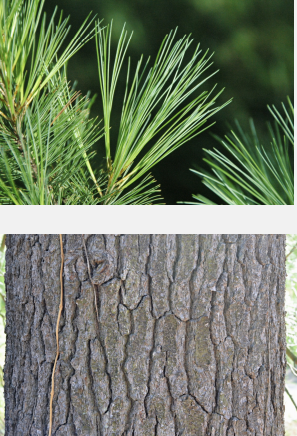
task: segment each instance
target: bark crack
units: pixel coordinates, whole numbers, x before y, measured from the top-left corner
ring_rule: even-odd
[[[149,355],[149,363],[148,376],[149,374],[147,386],[148,387],[147,392],[144,399],[144,407],[147,419],[148,417],[148,409],[147,404],[148,398],[150,394],[150,386],[152,378],[153,355],[153,354],[155,347],[155,343],[156,325],[156,321],[153,317],[154,321],[153,326],[152,340],[152,344],[151,349]]]
[[[164,364],[163,374],[166,380],[168,391],[170,398],[170,410],[172,418],[174,419],[174,414],[173,410],[174,406],[174,398],[173,398],[171,390],[170,385],[169,379],[166,374],[167,364],[168,355],[168,351],[165,351],[165,366]]]
[[[204,412],[208,415],[209,415],[209,413],[204,407],[197,399],[193,394],[189,393],[189,395]]]
[[[87,344],[88,346],[88,351],[89,353],[87,357],[87,363],[89,372],[89,376],[91,381],[91,390],[95,407],[100,418],[100,423],[101,421],[101,415],[100,410],[97,404],[96,397],[93,387],[94,387],[94,382],[93,373],[92,371],[90,359],[91,355],[91,339],[89,339]],[[97,421],[97,418],[96,419]]]
[[[175,235],[175,254],[173,263],[172,268],[172,277],[170,277],[167,271],[167,275],[168,277],[170,282],[169,286],[168,299],[169,303],[169,307],[172,313],[174,313],[173,307],[172,294],[172,290],[173,286],[176,276],[177,265],[180,253],[180,247],[178,235]]]

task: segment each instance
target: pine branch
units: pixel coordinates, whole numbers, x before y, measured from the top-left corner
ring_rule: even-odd
[[[291,157],[294,145],[294,127],[293,123],[294,109],[288,97],[290,114],[283,104],[283,108],[286,116],[285,120],[275,108],[269,110],[275,118],[274,130],[269,123],[268,128],[270,139],[270,144],[261,145],[253,122],[250,119],[251,136],[244,132],[236,120],[238,135],[233,131],[223,139],[214,136],[226,150],[226,154],[217,150],[204,150],[211,159],[203,159],[209,166],[211,173],[203,170],[190,170],[202,178],[203,184],[216,194],[224,203],[232,205],[264,204],[269,205],[277,205],[294,204],[294,180],[293,163]],[[192,195],[197,202],[188,204],[214,204],[201,195]],[[285,136],[280,135],[280,128]]]
[[[289,397],[293,404],[297,412],[297,405],[294,400],[294,399],[290,393],[287,387],[285,387],[285,391]]]
[[[134,76],[130,81],[130,61],[129,59],[125,92],[116,148],[114,157],[111,156],[110,131],[113,102],[116,95],[116,86],[132,34],[128,37],[124,27],[120,36],[113,65],[111,61],[111,40],[112,24],[103,29],[97,21],[96,26],[96,45],[100,86],[104,118],[105,144],[108,181],[106,191],[107,195],[118,191],[118,195],[109,197],[105,204],[113,203],[115,198],[119,199],[120,193],[128,189],[148,174],[151,168],[180,146],[204,130],[203,126],[211,116],[231,102],[231,100],[218,107],[212,107],[222,91],[210,98],[211,92],[204,91],[199,95],[193,98],[198,88],[217,72],[213,72],[201,80],[201,75],[212,65],[209,61],[211,56],[207,57],[207,52],[200,58],[201,50],[197,46],[191,59],[186,65],[182,66],[185,55],[193,40],[186,36],[179,40],[175,41],[177,29],[166,36],[162,43],[158,54],[152,67],[146,73],[149,63],[149,58],[142,69],[142,58],[138,61]],[[132,189],[129,201],[137,200],[132,193]],[[193,101],[187,101],[191,96]]]
[[[110,135],[113,102],[117,98],[116,88],[131,38],[123,27],[116,50],[114,63],[111,59],[111,40],[112,24],[104,29],[97,19],[94,29],[89,30],[93,20],[86,19],[77,33],[62,52],[61,47],[69,31],[68,20],[60,16],[56,25],[57,8],[48,23],[42,11],[44,0],[3,0],[0,7],[1,38],[0,43],[0,203],[6,204],[155,204],[162,201],[159,188],[150,173],[152,168],[169,154],[206,129],[207,120],[231,101],[215,107],[215,103],[222,91],[212,96],[213,90],[198,92],[198,88],[217,72],[204,74],[212,65],[207,51],[202,55],[198,45],[189,61],[183,64],[185,56],[193,41],[188,35],[176,41],[177,29],[165,37],[153,65],[149,68],[149,60],[142,66],[142,56],[130,81],[130,59],[116,147],[113,156]],[[103,132],[99,127],[97,121],[88,119],[91,102],[69,87],[66,72],[67,61],[95,35],[100,86],[103,108]],[[93,171],[90,160],[95,153],[90,150],[104,133],[106,167]]]
[[[90,132],[96,123],[88,120],[88,109],[77,103],[78,99],[85,106],[86,100],[78,97],[80,93],[70,92],[66,76],[66,63],[94,34],[94,29],[88,31],[93,20],[86,19],[77,33],[59,57],[58,52],[69,30],[68,19],[62,20],[61,14],[58,25],[54,26],[55,11],[48,25],[42,12],[43,0],[28,0],[27,2],[18,0],[3,0],[0,10],[0,21],[4,37],[0,39],[0,93],[1,97],[0,108],[0,141],[1,151],[0,174],[0,186],[2,203],[25,204],[57,204],[61,201],[66,203],[72,181],[73,169],[64,180],[64,184],[53,186],[53,180],[61,182],[61,170],[66,171],[66,167],[75,163],[85,185],[89,183],[82,166],[84,161],[91,178],[101,196],[102,194],[98,182],[91,167],[87,150],[100,136],[100,130],[91,138]],[[51,167],[49,163],[55,142],[49,143],[53,136],[60,136],[55,124],[67,131],[66,122],[73,126],[71,136],[67,138],[63,152],[60,145],[61,158],[54,152],[57,161],[52,163],[55,167],[55,174],[51,173]],[[52,115],[51,126],[41,123],[47,123],[45,113]],[[70,140],[81,153],[74,152],[74,147],[67,149]],[[62,117],[63,123],[56,123],[63,113]],[[87,116],[80,116],[85,112]],[[65,197],[61,199],[62,192]]]

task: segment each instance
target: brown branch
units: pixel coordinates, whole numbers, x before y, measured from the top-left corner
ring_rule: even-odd
[[[267,436],[267,421],[269,405],[269,401],[271,393],[271,388],[270,359],[271,350],[270,347],[270,297],[268,293],[268,312],[267,310],[268,316],[268,323],[267,321],[268,327],[268,366],[268,381],[267,396],[265,414],[264,428],[265,432],[265,436]]]
[[[52,407],[54,392],[54,378],[56,366],[59,355],[59,324],[63,307],[63,277],[64,255],[63,248],[62,233],[58,236],[60,237],[61,257],[60,279],[61,292],[60,295],[60,303],[57,321],[56,326],[56,337],[57,347],[56,356],[52,373],[52,384],[50,400],[50,413],[49,432],[49,436],[51,436],[52,430]]]
[[[288,390],[286,386],[285,389],[285,391],[291,400],[297,411],[297,406],[292,396]]]
[[[297,356],[295,356],[295,355],[287,346],[286,348],[286,353],[289,358],[294,362],[294,365],[297,365]]]
[[[5,248],[6,234],[4,234],[2,238],[1,244],[0,251],[4,252]]]
[[[286,256],[286,261],[288,258],[294,251],[297,247],[297,243],[296,243],[291,250]]]
[[[81,95],[81,92],[79,91],[77,91],[71,98],[58,114],[54,119],[51,124],[52,126],[54,123],[62,113],[66,110],[69,105],[71,105],[76,98]]]

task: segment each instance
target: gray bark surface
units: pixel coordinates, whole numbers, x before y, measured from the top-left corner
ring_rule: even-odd
[[[59,333],[60,354],[55,374],[55,388],[53,404],[53,435],[58,436],[261,436],[284,436],[284,407],[283,400],[286,359],[284,298],[285,290],[285,235],[84,235],[97,301],[98,321],[94,304],[94,291],[88,275],[87,262],[81,235],[63,235],[65,260],[64,269],[64,304]],[[44,436],[48,434],[51,378],[56,352],[55,331],[60,299],[60,247],[58,235],[7,235],[6,268],[7,342],[4,374],[6,407],[5,414],[6,436]]]

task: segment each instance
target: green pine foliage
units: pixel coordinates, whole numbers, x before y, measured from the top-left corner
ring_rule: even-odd
[[[62,53],[58,57],[58,52],[69,30],[67,26],[68,19],[63,20],[61,14],[56,26],[54,22],[57,9],[48,24],[44,13],[42,16],[43,0],[2,0],[0,4],[0,24],[1,31],[0,48],[0,204],[32,205],[73,204],[81,202],[91,175],[96,182],[95,177],[92,173],[87,153],[100,135],[100,130],[96,129],[94,123],[88,120],[88,114],[91,103],[68,86],[66,75],[66,62],[94,35],[94,30],[89,31],[92,21],[85,20],[77,34]],[[87,204],[92,203],[92,191],[90,187],[85,198]]]
[[[268,127],[270,141],[263,146],[260,142],[253,121],[250,121],[251,134],[245,133],[236,120],[238,134],[233,131],[226,136],[226,140],[216,137],[226,150],[225,154],[217,149],[204,151],[208,157],[204,159],[209,165],[211,172],[200,171],[192,169],[192,171],[203,178],[203,183],[222,200],[222,204],[235,205],[294,205],[294,175],[293,164],[294,142],[294,108],[288,97],[288,108],[283,104],[283,115],[273,106],[268,108],[274,119],[274,128],[269,122]],[[189,204],[210,205],[214,203],[201,195],[193,195],[193,198],[198,201]]]
[[[48,24],[42,10],[44,0],[1,0],[0,11],[0,203],[21,205],[108,204],[153,204],[162,202],[159,188],[150,173],[153,166],[170,153],[206,128],[205,124],[211,116],[230,102],[214,107],[216,100],[222,91],[213,96],[211,92],[203,91],[197,96],[197,91],[215,72],[206,77],[200,76],[212,65],[206,51],[203,56],[197,46],[189,62],[183,63],[184,57],[192,42],[189,35],[176,41],[176,31],[167,35],[153,64],[149,70],[149,59],[142,68],[142,57],[138,62],[135,73],[131,74],[129,58],[126,91],[122,107],[122,114],[119,126],[114,126],[112,119],[112,108],[116,95],[116,86],[132,34],[127,40],[127,32],[123,28],[114,60],[111,55],[111,36],[112,26],[102,27],[100,21],[87,18],[76,35],[62,52],[61,47],[69,30],[68,19],[62,19],[62,13],[55,24],[57,9]],[[102,123],[90,118],[90,110],[93,100],[80,95],[67,81],[67,61],[87,42],[93,38],[96,42],[100,89],[104,115]],[[104,140],[106,156],[99,168],[92,166],[92,160],[100,139]],[[118,130],[117,144],[111,144],[110,127]]]

